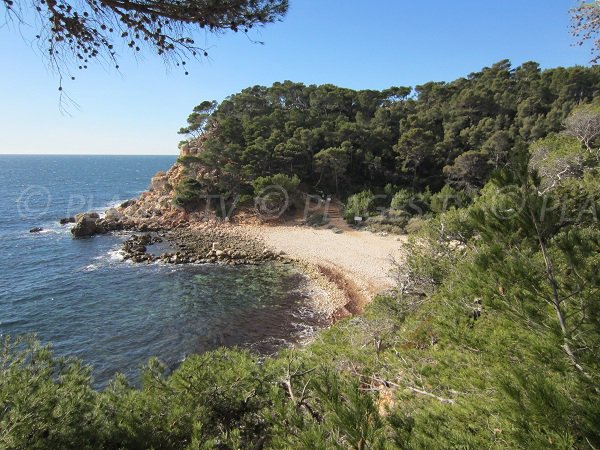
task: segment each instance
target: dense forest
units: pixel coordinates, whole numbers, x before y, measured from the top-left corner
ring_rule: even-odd
[[[600,108],[597,103],[600,78],[598,67],[543,70],[531,62],[513,70],[503,62],[451,83],[430,83],[414,89],[394,88],[381,92],[286,83],[248,89],[220,103],[205,102],[197,108],[183,132],[197,135],[187,144],[192,154],[181,158],[181,164],[202,163],[212,168],[211,176],[195,180],[197,190],[250,193],[257,179],[271,176],[298,177],[300,189],[337,191],[351,209],[370,193],[389,192],[392,209],[406,209],[408,195],[419,197],[425,210],[407,245],[408,262],[398,270],[396,291],[374,300],[362,315],[338,322],[309,345],[264,359],[238,349],[225,349],[191,357],[170,375],[158,361],[150,361],[137,389],[120,376],[102,393],[90,388],[90,370],[77,361],[58,359],[34,341],[4,339],[0,356],[0,446],[4,448],[262,448],[324,449],[451,448],[600,449],[600,228],[597,215],[600,207]],[[469,201],[439,206],[439,193],[451,191]]]
[[[432,82],[412,88],[394,87],[381,91],[345,89],[331,85],[312,86],[286,81],[269,87],[255,86],[229,97],[219,104],[213,101],[202,102],[194,109],[181,133],[188,135],[193,156],[183,159],[189,163],[196,159],[215,172],[197,190],[223,194],[252,193],[252,181],[257,178],[279,174],[299,177],[306,191],[346,196],[369,188],[375,194],[390,193],[401,188],[437,192],[446,184],[461,190],[472,191],[482,187],[493,171],[526,154],[529,143],[561,129],[564,120],[575,106],[591,102],[600,93],[600,73],[597,68],[576,67],[541,70],[537,63],[529,62],[513,69],[507,60],[450,83]]]

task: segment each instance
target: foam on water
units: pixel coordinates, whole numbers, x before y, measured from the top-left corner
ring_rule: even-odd
[[[103,211],[114,204],[134,197],[148,186],[150,178],[159,170],[167,170],[176,157],[0,157],[0,264],[0,335],[34,333],[45,343],[53,343],[55,351],[61,355],[76,356],[93,365],[96,386],[102,387],[119,371],[135,379],[140,367],[155,355],[170,367],[176,366],[187,355],[225,345],[247,346],[266,353],[308,336],[319,322],[303,307],[306,295],[298,286],[305,284],[303,276],[289,267],[272,265],[233,268],[215,265],[195,265],[135,264],[124,260],[120,250],[126,234],[104,235],[86,239],[72,239],[69,225],[61,226],[57,220],[78,212],[92,210]],[[24,191],[32,185],[44,186],[52,200],[47,212],[45,198],[22,199]],[[80,210],[72,211],[77,199],[85,199]],[[28,233],[32,227],[43,227],[42,233]]]

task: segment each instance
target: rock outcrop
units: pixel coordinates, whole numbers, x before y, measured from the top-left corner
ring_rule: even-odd
[[[76,222],[74,226],[71,230],[71,233],[76,237],[88,237],[93,235],[97,233],[98,231],[96,223],[99,219],[99,215],[95,213],[84,213],[76,215]]]
[[[249,236],[242,231],[233,227],[208,227],[201,231],[179,230],[131,236],[123,245],[124,259],[139,263],[148,263],[157,261],[170,264],[205,263],[232,265],[253,265],[275,260],[284,262],[289,261],[287,257],[265,248],[264,243],[258,238]],[[167,241],[170,250],[158,255],[152,253],[151,245]]]

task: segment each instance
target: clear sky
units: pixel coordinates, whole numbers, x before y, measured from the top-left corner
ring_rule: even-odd
[[[78,104],[65,115],[59,110],[58,82],[32,41],[35,29],[10,25],[0,28],[0,153],[157,154],[176,154],[180,137],[177,132],[194,106],[204,100],[220,100],[249,86],[289,80],[313,84],[333,83],[344,87],[381,89],[391,86],[412,86],[429,81],[450,81],[507,58],[517,65],[534,59],[545,68],[589,64],[589,48],[575,47],[569,31],[569,9],[577,4],[577,0],[362,0],[290,0],[290,11],[282,22],[270,25],[256,32],[252,37],[265,41],[265,45],[252,44],[243,34],[203,35],[198,39],[210,49],[210,59],[188,64],[190,75],[186,76],[176,67],[168,69],[159,58],[147,52],[140,61],[127,52],[121,54],[120,71],[99,67],[76,73],[77,80],[65,82],[66,91]]]

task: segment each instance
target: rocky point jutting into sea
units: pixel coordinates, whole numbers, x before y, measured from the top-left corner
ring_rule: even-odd
[[[71,232],[76,237],[83,237],[117,231],[129,231],[147,234],[134,234],[124,245],[125,257],[135,262],[149,262],[160,260],[169,263],[224,263],[233,265],[250,264],[281,258],[281,254],[275,254],[257,239],[233,225],[234,220],[221,220],[207,209],[200,211],[190,211],[173,204],[174,188],[183,178],[184,170],[189,178],[189,168],[177,162],[166,172],[159,172],[151,180],[149,189],[138,198],[129,200],[114,208],[107,210],[103,217],[93,212],[79,214],[73,218],[61,219],[61,223],[75,222]],[[169,242],[172,251],[162,253],[158,255],[147,252],[147,246],[163,242]],[[194,165],[192,177],[203,177],[201,165]],[[243,215],[245,221],[249,219],[248,215]]]
[[[74,223],[71,232],[77,238],[116,232],[128,232],[131,236],[123,243],[122,251],[124,258],[135,263],[196,264],[214,264],[234,266],[259,264],[272,261],[293,264],[310,278],[312,286],[307,306],[326,319],[333,320],[356,313],[372,296],[374,291],[347,276],[337,265],[321,261],[320,250],[316,254],[317,259],[300,255],[289,255],[276,244],[270,245],[265,242],[261,219],[254,213],[253,208],[238,209],[230,216],[224,219],[219,218],[215,211],[208,208],[184,209],[173,202],[176,186],[185,178],[203,179],[212,175],[199,162],[193,160],[183,165],[179,159],[167,172],[158,172],[151,180],[149,188],[137,198],[129,200],[114,208],[110,208],[102,215],[92,212],[82,213],[75,216],[61,219],[61,224]],[[180,157],[194,156],[199,149],[190,149],[189,143],[181,147]]]

